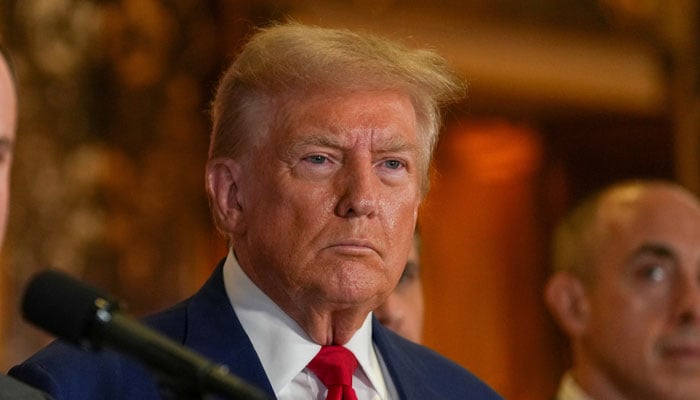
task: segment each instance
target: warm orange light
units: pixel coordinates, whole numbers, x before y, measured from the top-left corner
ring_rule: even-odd
[[[493,183],[516,180],[529,175],[539,168],[542,154],[542,145],[539,137],[530,127],[515,125],[506,122],[496,121],[463,126],[459,131],[450,131],[449,147],[455,147],[448,150],[451,154],[459,154],[462,163],[466,163],[466,171],[477,181],[481,183]]]

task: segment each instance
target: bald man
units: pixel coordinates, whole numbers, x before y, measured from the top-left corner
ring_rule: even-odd
[[[687,400],[700,399],[700,204],[696,197],[678,185],[661,181],[645,182],[636,181],[620,183],[606,189],[580,204],[558,227],[554,241],[554,272],[547,284],[545,298],[549,308],[572,344],[573,364],[562,380],[557,400]]]

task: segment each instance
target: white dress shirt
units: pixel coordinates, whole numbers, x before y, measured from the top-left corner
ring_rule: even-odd
[[[570,373],[566,373],[562,378],[557,395],[556,400],[592,400],[575,381]]]
[[[326,388],[316,376],[306,366],[320,350],[321,346],[312,341],[296,322],[281,309],[249,279],[240,267],[231,250],[224,264],[223,277],[227,294],[244,330],[250,339],[278,399],[283,400],[304,400],[313,399],[324,400],[327,392]],[[370,313],[361,327],[344,346],[354,354],[360,364],[353,376],[353,387],[357,394],[358,400],[383,400],[398,399],[394,385],[379,352],[374,347],[372,340],[372,319]]]

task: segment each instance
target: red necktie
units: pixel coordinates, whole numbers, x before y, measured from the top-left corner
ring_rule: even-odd
[[[358,362],[354,355],[343,346],[322,346],[320,351],[308,365],[308,368],[315,373],[322,382],[328,389],[326,400],[357,400],[357,396],[352,386],[352,378],[354,370],[358,367]]]

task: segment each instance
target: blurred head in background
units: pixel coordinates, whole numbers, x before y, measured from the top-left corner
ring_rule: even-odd
[[[7,53],[0,46],[0,244],[3,242],[8,218],[10,179],[10,172],[12,161],[14,143],[17,120],[17,98],[14,77]]]
[[[566,398],[573,393],[585,394],[590,399],[663,400],[700,399],[700,204],[695,196],[679,186],[665,182],[635,182],[616,184],[584,202],[559,225],[554,241],[554,272],[547,285],[545,296],[547,304],[561,327],[571,340],[573,353],[573,366],[562,382],[559,398]]]
[[[414,236],[414,241],[406,264],[397,286],[385,302],[375,311],[375,315],[381,323],[390,329],[412,341],[420,343],[422,338],[424,310],[424,303],[421,276],[420,251],[420,239],[417,232]]]

